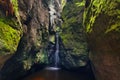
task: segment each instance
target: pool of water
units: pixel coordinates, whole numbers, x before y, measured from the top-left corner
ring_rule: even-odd
[[[83,72],[79,72],[71,71],[60,69],[55,69],[55,70],[52,68],[43,68],[45,69],[40,70],[42,71],[36,72],[28,76],[21,80],[95,80],[92,72],[91,71]]]

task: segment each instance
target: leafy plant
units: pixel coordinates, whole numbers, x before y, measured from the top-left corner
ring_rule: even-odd
[[[85,0],[81,1],[83,2],[80,2],[74,3],[79,7],[85,6]]]

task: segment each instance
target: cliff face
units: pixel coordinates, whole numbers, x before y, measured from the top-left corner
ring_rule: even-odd
[[[62,26],[62,30],[63,30],[61,34],[63,41],[64,44],[66,48],[70,49],[73,51],[70,53],[73,53],[73,55],[83,55],[81,54],[86,55],[88,54],[88,51],[86,39],[85,29],[82,24],[83,17],[82,14],[83,16],[83,11],[84,11],[83,7],[79,7],[76,5],[77,3],[83,1],[81,0],[76,0],[72,1],[73,0],[69,1],[68,2],[64,8],[63,13],[62,11],[62,16],[64,21]]]
[[[49,0],[51,1],[45,0],[18,0],[19,10],[19,15],[18,20],[22,23],[23,33],[22,37],[21,37],[17,50],[13,56],[5,63],[1,70],[1,78],[2,80],[6,80],[10,79],[11,80],[15,80],[21,76],[25,75],[30,68],[35,64],[42,64],[47,63],[46,49],[48,44],[50,44],[48,42],[54,43],[55,42],[55,38],[53,39],[54,35],[55,37],[55,32],[58,31],[60,32],[60,35],[63,40],[63,45],[66,45],[63,47],[62,45],[62,49],[69,49],[73,51],[68,51],[66,55],[66,50],[62,50],[60,54],[61,61],[60,62],[61,65],[67,68],[85,66],[86,64],[86,60],[87,60],[85,56],[87,55],[88,51],[86,39],[84,29],[82,25],[82,17],[81,17],[83,13],[82,9],[79,11],[79,7],[76,6],[76,4],[71,5],[73,1],[70,1],[67,5],[63,12],[63,19],[62,21],[61,15],[63,7],[65,6],[66,0]],[[74,12],[76,7],[77,9],[77,11],[73,13],[72,13],[67,16],[68,13],[69,12],[73,12],[67,9],[70,8],[69,5],[72,6],[73,6],[73,10]],[[73,18],[72,17],[71,15],[78,15]],[[80,0],[76,0],[74,3],[78,2]],[[62,22],[64,22],[62,27],[61,24]],[[82,59],[81,56],[81,55],[83,55]],[[67,11],[65,10],[68,10],[68,12],[65,12]],[[63,30],[63,32],[60,31]],[[82,10],[82,13],[79,12],[81,12]],[[66,25],[69,24],[71,25]],[[70,35],[72,36],[67,36]],[[72,47],[71,45],[72,43]],[[80,48],[79,46],[80,44]]]
[[[42,49],[46,46],[47,39],[48,37],[48,33],[47,31],[49,23],[49,14],[47,5],[45,0],[18,0],[19,7],[19,11],[21,19],[21,21],[23,28],[23,35],[20,40],[16,53],[5,63],[1,71],[1,79],[4,80],[16,80],[18,77],[23,75],[26,74],[26,71],[29,70],[34,63],[39,63],[37,62],[41,60],[37,60],[42,58],[37,58],[40,56],[36,54],[42,53]]]
[[[107,0],[90,0],[92,1],[88,3],[90,4],[85,4],[88,5],[85,9],[84,18],[84,22],[88,36],[89,47],[91,51],[90,55],[95,67],[95,72],[97,80],[119,80],[120,78],[119,73],[120,75],[120,49],[119,51],[120,47],[120,28],[120,19],[119,14],[120,16],[120,1],[118,0],[109,1]]]
[[[76,5],[83,0],[69,0],[66,4],[63,10],[62,15],[63,21],[62,28],[61,37],[63,41],[63,43],[66,49],[67,54],[64,56],[67,56],[67,59],[65,59],[69,62],[63,63],[68,65],[67,67],[78,67],[83,66],[86,64],[86,60],[87,59],[81,60],[81,55],[83,59],[86,55],[87,58],[88,54],[88,45],[86,40],[86,36],[85,29],[82,22],[83,20],[83,16],[84,8],[85,7]],[[69,63],[73,65],[72,66],[70,65],[69,65]]]
[[[19,44],[17,50],[13,56],[8,60],[6,62],[2,68],[1,70],[0,79],[5,80],[15,80],[24,75],[28,72],[27,71],[31,69],[31,67],[37,64],[45,64],[47,63],[46,58],[47,60],[46,54],[47,56],[47,52],[46,49],[49,41],[50,41],[49,37],[51,36],[51,32],[48,31],[52,31],[54,32],[57,30],[56,27],[57,26],[59,25],[59,20],[62,9],[65,4],[65,0],[49,0],[51,1],[45,0],[18,0],[19,10],[19,18],[21,19],[20,22],[22,23],[23,33],[21,38],[19,42]]]
[[[19,36],[23,33],[22,32],[20,28],[20,24],[19,26],[18,20],[16,14],[18,12],[17,8],[18,10],[17,2],[16,0],[12,1],[14,0],[10,0],[13,2],[9,2],[9,0],[0,0],[0,70],[6,60],[14,53],[15,53],[15,52],[17,49],[18,44],[21,36]]]
[[[120,1],[118,0],[109,1],[105,0],[67,0],[66,7],[65,4],[66,0],[18,0],[19,10],[19,15],[18,12],[18,8],[14,6],[15,16],[11,16],[6,17],[6,12],[7,8],[4,12],[0,8],[0,54],[12,53],[16,53],[3,65],[0,75],[0,79],[5,80],[15,80],[20,77],[26,74],[28,70],[30,70],[33,65],[36,64],[40,64],[47,63],[47,58],[48,60],[46,48],[49,46],[49,42],[52,43],[50,46],[55,46],[55,32],[58,31],[61,37],[61,42],[62,46],[59,46],[61,50],[60,55],[60,64],[66,68],[68,68],[85,66],[88,59],[86,56],[88,56],[88,48],[90,51],[90,57],[95,67],[95,71],[94,71],[98,80],[119,80],[120,78],[119,76],[120,72],[120,54],[119,56],[120,50],[120,35],[120,23],[120,9]],[[22,23],[22,25],[23,31],[21,32],[21,28],[20,27]],[[23,33],[21,37],[20,39],[20,33],[22,33]],[[54,58],[50,62],[53,63]],[[55,56],[53,54],[52,57],[54,57]],[[11,1],[15,1],[17,0],[13,0]],[[53,47],[51,50],[54,49]],[[62,13],[62,18],[61,16]],[[63,23],[62,25],[60,24]],[[51,52],[54,53],[56,52]]]

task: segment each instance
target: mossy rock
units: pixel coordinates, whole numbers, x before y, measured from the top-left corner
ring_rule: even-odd
[[[20,39],[20,32],[17,30],[13,28],[7,24],[3,23],[5,22],[0,21],[0,56],[1,54],[14,53],[15,52],[18,45],[18,43]]]
[[[95,73],[94,73],[97,79],[98,80],[120,80],[120,76],[117,75],[120,74],[120,64],[119,66],[120,60],[117,59],[120,59],[120,40],[120,0],[91,0],[90,5],[85,8],[84,19],[84,25],[85,25],[88,38],[89,47],[91,52],[90,55],[91,61],[93,62],[95,69]]]
[[[109,23],[110,25],[105,28],[104,33],[107,33],[113,31],[119,31],[120,33],[120,26],[119,28],[120,24],[119,21],[120,23],[120,12],[119,5],[120,7],[119,3],[120,5],[120,0],[114,0],[110,1],[106,0],[92,0],[89,4],[89,5],[85,10],[84,14],[84,18],[83,22],[86,27],[86,32],[90,33],[91,32],[93,31],[93,25],[94,25],[97,18],[98,17],[101,15],[105,15],[108,16],[111,21],[109,21]]]
[[[15,52],[17,48],[20,38],[21,32],[22,34],[20,19],[19,18],[18,5],[17,0],[12,0],[12,3],[14,11],[14,15],[7,15],[7,16],[3,14],[5,14],[3,10],[0,10],[0,15],[1,13],[0,18],[0,55],[10,54]]]
[[[82,24],[83,10],[83,6],[78,6],[78,3],[82,2],[82,0],[73,0],[75,1],[71,1],[67,2],[63,10],[62,15],[64,22],[62,26],[62,31],[61,35],[63,42],[63,43],[67,49],[71,49],[71,51],[72,49],[71,54],[78,55],[85,54],[85,56],[88,52],[87,51],[87,44],[85,36],[85,32],[84,28]]]

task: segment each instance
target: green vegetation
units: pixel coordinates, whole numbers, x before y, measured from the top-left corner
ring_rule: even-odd
[[[117,18],[118,21],[120,18],[120,10],[116,7],[118,7],[120,2],[118,1],[120,0],[107,1],[109,0],[93,0],[85,10],[84,14],[84,18],[83,23],[85,24],[86,28],[86,32],[90,33],[93,29],[93,24],[94,24],[97,17],[101,15],[107,15],[109,17],[111,18],[109,19],[113,18],[109,24],[112,24],[110,25],[106,28],[105,34],[106,33],[113,31],[119,31],[120,26],[119,21],[117,22],[115,22]],[[116,16],[116,18],[113,17]],[[109,4],[109,8],[108,6]]]
[[[18,35],[20,35],[19,31],[18,31],[14,29],[8,25],[1,21],[0,22],[0,54],[12,53],[16,50],[18,43],[18,42],[20,38],[20,36]]]
[[[0,22],[2,22],[9,25],[10,26],[16,29],[18,29],[20,28],[16,26],[18,25],[16,21],[9,18],[0,16]]]
[[[74,55],[86,54],[87,52],[86,53],[87,48],[87,44],[85,40],[85,35],[83,26],[82,22],[83,8],[84,7],[80,6],[78,6],[79,3],[81,4],[79,1],[80,0],[75,0],[72,2],[68,2],[64,8],[62,14],[62,15],[64,22],[62,26],[62,31],[61,36],[63,40],[63,42],[66,48],[71,49],[73,49],[72,54],[73,52],[73,56]]]
[[[12,0],[13,8],[14,8],[14,12],[15,16],[10,16],[5,16],[1,14],[0,17],[0,55],[8,54],[13,53],[16,51],[20,38],[21,31],[19,30],[21,30],[20,27],[21,25],[19,16],[18,5],[17,0]],[[0,12],[1,13],[3,13],[1,9]],[[17,17],[17,21],[16,22],[16,18],[14,17]]]
[[[85,6],[85,0],[81,1],[83,2],[78,2],[75,4],[79,7],[81,7]]]
[[[18,0],[12,0],[11,3],[12,1],[14,11],[15,13],[15,15],[19,23],[21,29],[22,29],[22,25],[20,19],[19,11],[18,6]]]
[[[35,59],[36,62],[41,63],[47,64],[48,62],[48,57],[46,51],[43,49],[42,48],[41,52],[37,53]]]
[[[66,0],[61,0],[62,5],[62,9],[63,9],[66,3]]]

